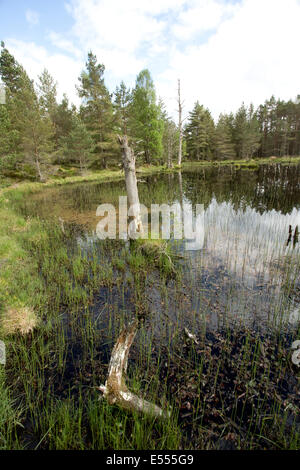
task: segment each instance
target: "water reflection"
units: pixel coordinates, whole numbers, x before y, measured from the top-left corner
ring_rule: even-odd
[[[288,255],[296,261],[299,250],[299,244],[294,248],[292,244],[287,245],[289,224],[293,227],[300,226],[300,210],[295,208],[288,214],[284,214],[280,211],[273,210],[262,212],[248,206],[244,209],[235,209],[231,202],[218,203],[214,197],[205,212],[206,250],[222,263],[226,262],[228,270],[246,282],[249,286],[253,286],[258,279],[267,282],[273,277],[274,263]]]
[[[173,306],[170,300],[169,313],[174,316],[174,310],[189,312],[190,321],[204,320],[215,326],[223,319],[242,317],[257,323],[274,317],[284,310],[287,321],[294,325],[299,322],[299,243],[295,237],[293,242],[287,244],[291,225],[293,233],[297,225],[300,229],[300,166],[269,165],[261,167],[257,170],[239,170],[233,167],[215,167],[177,173],[147,177],[139,184],[140,200],[147,208],[153,204],[184,202],[193,205],[204,204],[205,235],[203,249],[186,253],[184,283],[188,297]],[[100,203],[113,203],[117,208],[119,195],[126,195],[124,182],[102,184],[91,183],[46,190],[24,202],[23,210],[29,214],[35,213],[43,217],[61,217],[68,222],[74,222],[85,226],[87,235],[77,242],[86,248],[93,243],[97,223],[96,210]],[[158,293],[152,292],[154,308],[159,312]]]

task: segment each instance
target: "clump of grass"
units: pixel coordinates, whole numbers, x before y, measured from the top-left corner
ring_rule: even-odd
[[[157,268],[163,274],[167,276],[177,276],[180,271],[180,267],[178,260],[183,257],[175,252],[174,248],[169,241],[158,239],[153,239],[149,238],[147,239],[141,239],[135,240],[132,244],[135,258],[140,260],[140,264],[145,264],[147,266],[151,266]],[[141,261],[144,257],[143,263]]]
[[[147,261],[145,257],[141,252],[131,251],[133,252],[128,253],[127,257],[127,261],[130,267],[133,271],[146,271],[147,269]]]
[[[36,314],[33,309],[25,306],[19,307],[13,306],[15,307],[10,307],[3,312],[0,324],[0,328],[3,335],[9,335],[19,333],[25,335],[33,331],[37,327],[38,323],[38,318]]]
[[[126,264],[124,259],[121,259],[117,258],[113,260],[113,264],[115,268],[122,272],[125,272],[126,268]]]

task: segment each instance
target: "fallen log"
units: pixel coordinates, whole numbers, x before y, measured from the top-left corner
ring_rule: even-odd
[[[166,412],[154,404],[139,397],[130,391],[126,386],[125,379],[127,368],[129,351],[137,332],[138,326],[138,321],[136,320],[127,327],[123,328],[113,349],[109,365],[108,377],[105,384],[100,386],[99,389],[103,394],[103,395],[111,405],[116,404],[129,411],[137,411],[152,416],[166,418],[170,416],[170,412]]]

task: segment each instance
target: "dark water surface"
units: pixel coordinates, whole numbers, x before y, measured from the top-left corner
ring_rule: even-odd
[[[153,203],[189,202],[193,205],[204,204],[205,237],[202,249],[195,251],[184,251],[182,242],[180,248],[184,257],[182,261],[183,275],[180,290],[171,279],[166,288],[162,293],[159,276],[149,276],[147,289],[154,333],[158,338],[161,334],[161,315],[165,316],[175,323],[197,331],[199,326],[205,324],[207,328],[217,329],[236,322],[258,329],[262,326],[278,325],[283,323],[292,328],[298,325],[300,317],[299,242],[294,233],[296,226],[300,227],[300,165],[273,165],[260,166],[257,170],[240,170],[233,167],[214,167],[176,173],[142,177],[139,182],[140,201],[148,207]],[[87,250],[97,241],[95,230],[100,218],[95,216],[98,205],[104,203],[113,203],[117,208],[119,195],[126,195],[124,182],[109,183],[88,183],[52,188],[31,196],[22,205],[23,212],[29,215],[37,215],[43,218],[61,218],[66,223],[71,222],[82,227],[81,235],[76,234],[76,243]],[[120,300],[120,293],[102,290],[93,308],[97,312],[104,306],[108,313],[121,308],[128,311],[132,306],[131,291],[124,287],[124,294]],[[293,228],[289,241],[289,226]]]

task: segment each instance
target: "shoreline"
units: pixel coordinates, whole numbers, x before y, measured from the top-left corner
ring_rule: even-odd
[[[168,168],[162,165],[156,166],[143,166],[137,167],[136,173],[141,176],[145,176],[160,173],[170,173],[192,169],[207,167],[229,166],[233,166],[238,169],[258,169],[260,165],[280,164],[300,164],[300,155],[293,157],[284,157],[260,159],[242,160],[205,161],[185,161],[180,167],[176,165],[172,168]],[[97,181],[102,182],[117,181],[125,177],[122,170],[111,169],[113,170],[100,170],[96,172],[89,172],[85,175],[66,176],[65,178],[60,178],[50,177],[47,182],[43,183],[36,181],[21,180],[0,188],[0,195],[15,189],[22,189],[30,193],[35,192],[46,187],[50,187],[61,186],[67,184],[85,183]],[[3,182],[12,180],[7,177],[3,177]]]

